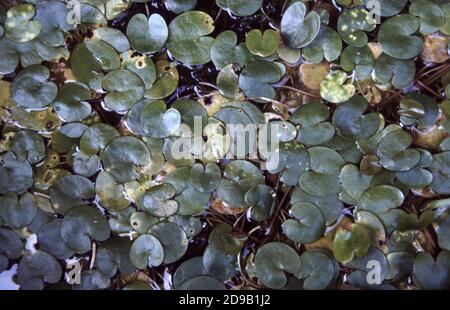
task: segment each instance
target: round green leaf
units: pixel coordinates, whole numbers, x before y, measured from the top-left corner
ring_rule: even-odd
[[[169,30],[164,19],[161,15],[155,13],[148,18],[143,14],[137,14],[132,17],[129,22],[126,31],[127,36],[130,41],[132,47],[136,50],[142,53],[154,53],[160,50],[165,44],[169,35]]]
[[[27,192],[23,194],[19,197],[17,194],[10,192],[0,197],[0,216],[3,221],[9,226],[13,228],[22,228],[30,224],[31,224],[37,213],[37,206],[35,198],[32,194]]]
[[[319,32],[320,28],[320,15],[313,11],[306,15],[307,9],[305,3],[301,1],[297,1],[290,5],[284,13],[280,25],[282,38],[284,42],[288,47],[295,48],[302,48],[309,45],[315,39]]]
[[[246,40],[246,44],[249,51],[253,54],[257,56],[263,57],[267,57],[273,54],[277,51],[279,46],[281,42],[280,34],[276,31],[271,29],[264,31],[264,33],[257,29],[254,29],[247,34]]]
[[[346,84],[348,77],[346,73],[338,70],[330,72],[325,79],[321,81],[320,86],[320,93],[322,98],[330,102],[335,103],[340,103],[349,100],[355,94],[356,90],[355,86],[350,83]]]
[[[300,259],[296,251],[287,245],[279,242],[271,242],[273,243],[268,243],[259,248],[255,258],[255,268],[256,274],[259,280],[263,285],[273,289],[279,289],[284,287],[288,282],[286,274],[283,272],[287,272],[295,276],[298,275],[301,265]]]
[[[168,49],[172,56],[181,62],[193,65],[200,64],[205,64],[211,60],[211,55],[210,51],[214,38],[206,36],[214,31],[214,21],[208,14],[200,11],[189,11],[177,16],[169,25],[169,36],[167,44]]]
[[[219,185],[221,177],[221,172],[219,168],[216,164],[212,163],[208,163],[204,168],[202,164],[196,164],[191,168],[190,173],[190,180],[193,186],[198,190],[203,193],[210,193],[214,191]]]
[[[173,199],[176,193],[176,189],[172,185],[168,184],[162,184],[150,188],[141,198],[138,202],[138,206],[143,210],[149,213],[154,216],[159,217],[168,217],[173,215],[177,212],[178,208],[178,203]]]
[[[161,243],[157,238],[149,234],[145,234],[138,237],[133,243],[130,250],[130,259],[132,263],[136,268],[143,269],[148,266],[150,267],[157,266],[161,265],[164,259],[164,252],[163,247]]]
[[[288,238],[298,243],[312,243],[322,237],[325,232],[325,219],[319,208],[310,203],[298,203],[293,205],[290,211],[292,215],[295,219],[289,219],[284,222],[282,226],[283,232]]]
[[[411,14],[402,14],[391,18],[384,22],[381,26],[378,35],[378,39],[381,49],[387,54],[392,57],[400,59],[410,59],[419,55],[423,47],[423,40],[417,36],[412,35],[419,29],[419,20]]]
[[[164,264],[169,264],[177,261],[186,253],[188,245],[188,240],[185,232],[179,225],[169,222],[163,222],[153,226],[149,229],[149,233],[156,237],[160,242],[164,250]]]
[[[102,213],[93,207],[84,206],[80,206],[72,209],[66,213],[63,219],[61,230],[61,236],[63,241],[76,253],[82,254],[85,253],[91,249],[91,238],[92,238],[98,241],[106,241],[110,236],[110,228],[108,223]]]
[[[42,109],[46,107],[56,98],[58,90],[56,85],[52,82],[47,81],[50,75],[49,71],[46,66],[36,65],[21,70],[11,84],[11,90],[12,98],[16,104],[24,108],[37,109]]]
[[[14,6],[8,10],[6,19],[5,24],[5,29],[6,37],[17,42],[27,42],[32,40],[38,36],[41,31],[41,23],[36,20],[32,20],[35,15],[35,7],[31,4],[27,4],[18,4]]]

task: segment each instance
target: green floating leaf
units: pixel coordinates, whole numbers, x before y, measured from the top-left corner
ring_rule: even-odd
[[[108,277],[112,277],[119,271],[123,274],[127,275],[131,275],[135,270],[135,269],[131,262],[129,255],[131,247],[131,242],[124,238],[112,238],[104,242],[98,250],[95,265],[100,272]]]
[[[129,22],[126,30],[126,34],[133,48],[142,53],[154,53],[160,50],[165,44],[169,36],[169,30],[164,19],[161,15],[155,13],[148,17],[143,14],[137,14],[132,17]]]
[[[173,215],[177,212],[178,208],[178,203],[173,199],[176,193],[176,189],[172,185],[168,184],[162,184],[150,188],[141,198],[138,202],[139,208],[149,213],[154,216],[159,217],[168,217]]]
[[[305,202],[313,204],[321,210],[325,218],[327,225],[331,225],[336,222],[341,213],[343,207],[343,203],[338,197],[338,195],[331,195],[327,197],[317,197],[309,194],[297,187],[293,192],[291,200],[291,204],[295,204],[301,202]]]
[[[320,86],[320,93],[322,98],[330,102],[335,103],[340,103],[349,100],[355,94],[356,90],[355,86],[350,83],[346,84],[348,77],[346,73],[338,70],[339,71],[331,71],[324,80],[321,81]]]
[[[251,218],[254,220],[259,222],[264,221],[270,217],[275,211],[275,197],[276,195],[274,189],[264,184],[261,184],[254,187],[245,194],[245,201],[251,208]]]
[[[440,247],[445,250],[450,250],[450,218],[448,215],[443,222],[439,224],[439,228],[437,232],[438,236],[438,242]]]
[[[403,97],[400,103],[400,108],[398,112],[401,116],[400,120],[404,125],[409,126],[414,124],[418,124],[418,129],[426,130],[434,126],[437,121],[439,117],[439,106],[437,102],[432,98],[424,94],[418,93],[413,92],[408,94]]]
[[[44,251],[37,251],[34,253],[26,253],[21,259],[17,271],[17,280],[22,290],[42,290],[45,283],[56,283],[60,281],[62,273],[60,265],[56,259],[51,255]]]
[[[450,285],[450,252],[446,251],[441,251],[438,256],[436,260],[428,253],[420,253],[416,258],[414,263],[413,276],[414,281],[418,284],[420,288],[430,290],[444,290],[449,289]]]
[[[375,288],[381,284],[379,283],[369,283],[369,281],[367,280],[377,280],[382,283],[385,279],[387,275],[388,271],[388,262],[383,252],[377,248],[371,247],[366,255],[359,257],[355,257],[354,260],[347,264],[348,267],[356,269],[348,275],[348,280],[350,285],[363,289],[368,289]],[[378,274],[376,279],[370,274],[377,269]]]
[[[389,19],[382,24],[378,34],[378,39],[381,49],[390,56],[399,59],[410,59],[419,55],[423,47],[423,40],[417,36],[412,35],[419,29],[419,20],[411,14],[401,14]]]
[[[192,100],[178,100],[172,104],[172,108],[177,110],[181,115],[181,123],[188,126],[191,132],[191,135],[195,135],[197,130],[203,129],[207,122],[208,115],[206,109],[199,102]],[[183,135],[187,135],[188,133],[183,132]],[[196,126],[202,127],[197,129]]]
[[[136,268],[143,269],[148,266],[150,267],[157,266],[161,265],[164,259],[164,252],[163,247],[161,243],[157,238],[152,235],[148,234],[143,234],[136,239],[133,243],[130,250],[130,259],[132,263]]]
[[[387,280],[400,281],[405,280],[412,271],[415,258],[413,254],[406,252],[393,252],[386,255],[388,262],[389,268],[388,273],[386,277]]]
[[[378,113],[362,114],[368,109],[368,102],[361,96],[354,96],[348,101],[341,104],[337,107],[333,116],[333,122],[339,134],[343,137],[349,138],[353,140],[364,140],[374,136],[377,132],[383,119],[383,117]]]
[[[247,239],[247,236],[232,231],[233,227],[227,224],[219,224],[212,230],[209,236],[209,245],[219,251],[224,253],[228,255],[235,256],[239,254],[243,247],[244,243]]]
[[[339,182],[339,173],[345,162],[340,154],[330,148],[318,146],[308,149],[310,161],[309,169],[300,175],[299,183],[301,188],[306,192],[317,197],[324,197],[338,193],[340,190],[341,186]]]
[[[218,70],[223,68],[228,65],[231,64],[237,65],[242,68],[245,64],[250,56],[248,55],[250,54],[247,47],[245,43],[242,43],[236,46],[238,38],[235,32],[230,30],[226,30],[218,35],[214,40],[211,47],[211,57],[213,62]]]
[[[107,210],[117,212],[126,209],[130,205],[130,201],[125,197],[124,192],[124,186],[116,183],[111,175],[101,170],[96,179],[95,186],[95,190],[98,197],[101,205],[107,209]]]
[[[309,168],[309,155],[305,147],[297,141],[289,141],[291,142],[280,143],[279,149],[273,151],[273,154],[270,154],[266,165],[267,170],[271,173],[274,174],[282,172],[281,181],[290,186],[298,184],[299,176]]]
[[[303,284],[303,288],[307,290],[320,290],[327,289],[335,283],[339,276],[340,271],[339,266],[335,259],[333,258],[332,253],[325,249],[317,248],[304,252],[300,257],[301,266],[300,271],[300,278],[304,279]]]
[[[69,175],[61,178],[52,186],[50,190],[50,194],[53,205],[55,209],[58,213],[64,214],[71,209],[75,207],[83,205],[85,200],[92,199],[95,194],[94,186],[92,182],[85,177],[77,175]]]
[[[409,8],[409,13],[419,18],[420,22],[420,32],[424,35],[429,35],[438,31],[444,25],[445,21],[445,17],[444,13],[439,5],[432,1],[426,0],[418,0],[413,2]]]
[[[239,86],[248,98],[259,99],[261,100],[274,98],[275,92],[273,88],[270,84],[273,84],[279,81],[282,77],[284,73],[284,69],[283,65],[263,60],[258,60],[247,64],[242,71],[239,80]]]
[[[87,155],[79,151],[72,155],[72,165],[73,171],[77,174],[87,177],[91,177],[99,171],[101,167],[101,161],[97,155]]]
[[[178,16],[169,24],[169,36],[167,46],[170,53],[178,60],[184,63],[193,65],[200,64],[205,64],[211,60],[211,48],[214,38],[206,36],[214,31],[214,21],[208,14],[200,11],[189,11]]]
[[[157,238],[160,242],[164,250],[164,264],[169,264],[177,261],[186,253],[188,245],[188,240],[185,232],[179,225],[169,222],[163,222],[153,226],[149,229],[149,233]]]
[[[262,184],[264,180],[262,173],[256,166],[249,162],[244,160],[236,160],[228,164],[224,173],[224,178],[221,182],[219,187],[217,190],[218,197],[225,202],[230,205],[231,208],[249,208],[245,201],[245,195],[250,189],[259,184]]]
[[[137,74],[141,78],[144,83],[147,90],[151,88],[155,82],[157,77],[156,67],[151,58],[146,55],[137,55],[131,50],[128,51],[121,54],[122,62],[122,68],[128,70]]]
[[[157,78],[151,88],[147,90],[145,94],[145,98],[152,99],[161,99],[166,97],[172,94],[176,89],[178,85],[179,79],[179,75],[177,70],[173,63],[169,63],[168,61],[162,60],[157,62],[156,61]]]
[[[64,242],[61,236],[62,223],[62,219],[55,219],[44,224],[39,231],[38,236],[39,246],[41,250],[45,250],[59,259],[65,259],[74,255],[74,251]]]
[[[381,185],[369,189],[362,194],[358,202],[358,208],[361,210],[365,210],[373,212],[377,214],[382,213],[401,206],[404,200],[404,195],[400,190],[395,187],[387,185]]]
[[[335,130],[334,125],[327,121],[330,115],[329,109],[325,104],[311,102],[299,107],[292,116],[292,122],[301,126],[298,130],[298,135],[297,140],[306,145],[321,145],[330,141],[335,134]]]
[[[82,272],[81,271],[80,280],[81,280],[80,284],[76,284],[73,286],[73,290],[101,290],[106,289],[109,285],[110,287],[111,281],[109,277],[108,277],[98,270],[94,270],[90,269],[91,270],[86,270]]]
[[[35,65],[21,70],[11,84],[11,91],[12,99],[21,107],[33,109],[42,109],[48,106],[57,96],[58,89],[55,83],[48,81],[51,72],[46,67],[39,65]]]
[[[221,94],[225,97],[229,98],[234,99],[238,96],[239,92],[239,78],[234,69],[234,65],[231,64],[224,67],[219,73],[217,77],[216,83],[219,90]]]
[[[37,213],[37,206],[35,198],[32,194],[27,192],[21,195],[20,198],[17,194],[10,192],[12,193],[7,193],[0,198],[0,218],[9,226],[13,228],[22,228],[30,224],[31,224]]]
[[[0,157],[2,159],[0,169],[0,194],[4,194],[10,192],[14,192],[18,194],[25,192],[29,188],[33,185],[33,171],[31,166],[28,161],[24,161],[16,160],[11,152],[7,152],[4,156]]]
[[[106,241],[110,236],[110,228],[104,216],[95,207],[79,206],[68,211],[65,215],[63,219],[61,231],[61,236],[63,240],[75,253],[82,254],[88,252],[91,248],[91,238],[92,238],[98,241]]]
[[[230,255],[222,252],[214,246],[210,244],[206,249],[203,255],[203,265],[207,273],[215,278],[225,281],[230,279],[237,275],[237,262],[236,255]]]
[[[117,52],[121,53],[126,51],[130,49],[130,44],[128,39],[120,30],[112,28],[106,27],[101,27],[103,28],[98,28],[94,30],[94,34],[93,38],[97,39],[102,40],[109,44],[116,49]]]
[[[263,1],[264,0],[216,0],[216,3],[220,6],[231,11],[231,13],[237,16],[249,16],[254,14],[261,8]]]
[[[298,1],[289,6],[283,15],[282,20],[280,25],[282,38],[285,44],[289,47],[298,49],[309,45],[315,39],[319,32],[320,28],[320,16],[314,10],[307,15],[307,8],[304,2]]]
[[[259,248],[255,258],[255,268],[256,274],[259,280],[263,285],[273,289],[281,289],[287,284],[288,280],[285,272],[289,273],[295,276],[299,274],[301,263],[299,256],[296,251],[284,243],[276,242],[268,243]]]
[[[340,175],[340,179],[344,190],[355,200],[359,200],[362,194],[369,188],[370,188],[373,177],[369,175],[365,175],[361,173],[358,167],[352,164],[346,164],[341,170]]]
[[[45,147],[44,142],[41,136],[35,132],[28,130],[22,130],[16,134],[11,142],[11,152],[15,155],[16,159],[23,161],[27,159],[30,164],[36,164],[42,161],[45,157]]]
[[[406,5],[408,1],[409,0],[378,0],[380,7],[381,11],[380,12],[382,17],[388,17],[393,16],[401,12]],[[371,1],[372,0],[363,0],[364,3],[369,10],[373,9],[373,5]]]
[[[250,53],[251,53],[257,56],[263,57],[267,57],[273,54],[277,51],[279,46],[281,42],[281,38],[279,32],[271,29],[264,31],[264,33],[257,29],[254,29],[247,34],[246,40],[246,44]]]
[[[376,24],[373,19],[371,15],[368,11],[360,7],[356,7],[351,9],[345,9],[339,16],[337,27],[339,33],[343,40],[350,45],[357,47],[361,47],[365,46],[368,42],[368,38],[366,32],[371,32],[376,28]]]
[[[310,203],[297,203],[292,206],[290,212],[295,219],[289,219],[284,222],[282,226],[283,232],[288,238],[298,243],[311,243],[317,240],[324,235],[326,226],[325,223],[325,219],[319,208]]]
[[[120,70],[116,70],[109,73],[103,78],[101,83],[103,88],[109,92],[104,99],[105,105],[109,108],[119,113],[123,113],[129,110],[133,105],[144,97],[145,89],[144,83],[138,75],[131,71],[122,69]]]
[[[203,257],[193,257],[181,263],[175,272],[173,276],[173,285],[175,290],[177,290],[186,282],[197,277],[208,275],[204,268],[203,263]]]
[[[70,59],[70,63],[73,73],[77,79],[84,84],[89,85],[91,81],[96,79],[99,73],[112,71],[120,68],[120,59],[118,53],[112,46],[101,40],[97,39],[93,39],[91,40],[85,40],[74,48]]]
[[[175,199],[178,203],[179,207],[178,214],[181,215],[196,215],[203,212],[205,209],[210,196],[209,193],[203,193],[196,189],[193,185],[190,180],[190,173],[191,167],[182,167],[177,169],[171,173],[166,177],[165,181],[175,187],[177,191],[177,195]]]
[[[70,15],[70,11],[67,5],[59,1],[52,0],[41,3],[37,6],[35,20],[40,22],[41,28],[38,38],[43,42],[51,46],[57,46],[64,45],[65,41],[64,35],[75,28],[76,28],[76,24],[69,22],[68,16]]]
[[[378,146],[377,155],[380,159],[381,165],[388,170],[402,172],[410,170],[418,164],[420,160],[420,154],[417,150],[409,148],[412,142],[412,138],[410,134],[400,128],[396,128],[393,132],[389,132],[383,137]]]
[[[140,140],[131,136],[121,136],[111,140],[104,150],[101,158],[106,172],[108,172],[113,177],[115,181],[122,184],[133,181],[139,178],[142,169],[143,169],[151,163],[151,155],[147,146]]]
[[[375,62],[374,56],[372,52],[368,46],[356,47],[349,45],[344,50],[341,55],[340,62],[342,69],[348,72],[353,70],[357,79],[362,79],[370,75],[373,69]]]
[[[220,183],[221,176],[221,172],[219,167],[214,163],[208,163],[204,168],[202,164],[196,164],[191,168],[190,173],[190,180],[193,186],[198,190],[203,193],[210,193],[217,189]]]
[[[118,132],[113,126],[106,124],[102,123],[98,123],[86,129],[83,133],[81,137],[80,144],[80,148],[82,152],[88,155],[94,155],[105,148],[106,145],[114,138],[120,136]]]
[[[162,100],[158,100],[150,103],[146,105],[142,110],[140,117],[140,122],[147,136],[154,138],[165,138],[175,133],[175,132],[179,127],[181,123],[181,116],[179,111],[173,108],[167,109],[166,105]]]
[[[391,83],[395,88],[401,89],[405,88],[409,86],[413,83],[416,71],[415,62],[411,59],[406,60],[394,58],[386,54],[382,54],[376,61],[374,68],[372,72],[372,77],[375,83],[382,84],[387,84]]]
[[[197,0],[164,0],[165,4],[169,10],[170,10],[175,13],[179,14],[183,12],[188,11],[192,9],[196,6],[197,2]]]
[[[362,257],[368,253],[371,242],[371,238],[369,229],[365,226],[360,224],[353,224],[350,230],[338,229],[334,239],[333,246],[333,252],[335,257],[339,262],[344,263],[348,263],[352,261],[356,257]]]
[[[5,256],[11,259],[16,259],[22,256],[23,246],[21,239],[17,233],[9,229],[1,227],[0,230],[0,254]]]
[[[30,41],[34,39],[38,36],[41,31],[41,23],[36,20],[32,20],[35,15],[35,7],[31,4],[17,4],[8,10],[6,19],[5,24],[5,33],[8,38],[17,42],[26,42]]]
[[[341,54],[342,48],[342,42],[341,38],[338,33],[331,28],[325,26],[321,26],[319,32],[317,36],[311,44],[304,48],[303,55],[306,60],[315,64],[322,62],[323,58],[330,62],[338,59]]]
[[[58,116],[64,120],[68,122],[79,121],[84,119],[90,115],[92,111],[91,105],[85,100],[89,100],[91,97],[91,92],[89,88],[85,85],[81,83],[77,82],[70,82],[59,87],[58,94],[52,105]]]

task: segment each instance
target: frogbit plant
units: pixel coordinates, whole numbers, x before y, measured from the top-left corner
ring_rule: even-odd
[[[450,0],[379,1],[380,11],[374,12],[370,1],[345,1],[181,0],[147,1],[83,0],[77,13],[63,0],[27,1],[3,1],[0,10],[0,272],[17,267],[14,281],[19,289],[174,289],[178,290],[227,289],[450,289]],[[78,267],[74,280],[68,274],[74,261]]]

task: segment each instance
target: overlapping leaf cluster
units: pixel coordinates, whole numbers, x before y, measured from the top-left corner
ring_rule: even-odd
[[[82,265],[81,282],[72,289],[160,289],[221,289],[234,288],[319,289],[353,287],[365,289],[394,288],[450,289],[450,2],[446,0],[381,1],[380,25],[371,12],[371,1],[285,1],[273,18],[265,11],[274,1],[250,0],[217,0],[215,4],[182,0],[149,1],[81,0],[77,24],[67,0],[27,0],[0,5],[0,94],[2,139],[0,145],[0,272],[18,264],[15,280],[22,289],[66,288],[69,284],[64,279],[68,261],[78,260]],[[266,135],[274,127],[281,128],[278,147],[251,157],[251,138],[244,141],[245,158],[227,158],[228,151],[243,139],[227,125],[259,126],[258,136]],[[199,80],[197,86],[211,87],[208,94],[193,93],[180,97],[177,91],[184,86],[186,69],[213,71],[215,83]],[[244,29],[244,37],[232,24],[217,25],[220,14],[240,23],[252,18],[263,20],[264,29]],[[190,158],[177,158],[172,150],[179,145]],[[439,73],[429,86],[420,81],[423,76]],[[380,281],[369,281],[376,261]],[[33,237],[36,244],[24,246]]]

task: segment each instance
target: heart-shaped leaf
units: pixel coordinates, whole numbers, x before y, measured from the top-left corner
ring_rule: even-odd
[[[340,103],[349,100],[355,94],[356,90],[355,86],[350,83],[346,84],[348,77],[346,73],[338,70],[330,72],[326,78],[321,81],[320,88],[320,93],[323,99],[333,103]]]
[[[246,44],[249,51],[253,54],[257,56],[264,57],[268,57],[276,52],[281,42],[280,34],[276,31],[271,29],[264,31],[264,33],[257,29],[254,29],[247,34],[246,40]]]
[[[312,243],[322,237],[325,232],[325,219],[319,208],[310,203],[298,203],[293,205],[290,211],[295,220],[291,219],[286,220],[282,225],[283,233],[290,239],[298,243]]]
[[[255,269],[257,277],[262,284],[273,289],[278,289],[282,288],[287,284],[288,280],[285,272],[289,273],[295,276],[297,276],[299,272],[301,263],[297,252],[286,244],[278,242],[271,242],[273,243],[268,243],[259,248],[255,258]]]
[[[391,18],[384,22],[381,26],[378,34],[378,38],[381,49],[387,54],[392,57],[400,59],[410,59],[419,55],[423,47],[423,40],[417,36],[412,35],[419,29],[419,20],[411,14],[402,14]]]
[[[169,30],[163,17],[158,14],[153,14],[148,18],[143,14],[135,14],[130,20],[126,30],[126,34],[133,48],[138,51],[145,54],[148,53],[154,53],[160,50],[165,44],[169,35]]]
[[[178,203],[174,200],[172,200],[176,193],[176,189],[172,185],[168,184],[164,184],[152,187],[141,197],[141,198],[138,202],[138,206],[143,210],[149,213],[154,216],[159,217],[168,217],[173,215],[177,212],[178,208]]]
[[[50,74],[49,70],[45,67],[40,65],[35,65],[22,70],[16,77],[11,85],[11,92],[13,100],[21,107],[33,109],[42,109],[46,107],[56,98],[58,90],[56,85],[52,82],[48,81]]]
[[[171,54],[178,60],[184,63],[193,65],[200,64],[205,64],[211,60],[211,55],[210,51],[214,38],[206,36],[214,31],[214,21],[208,14],[200,11],[189,11],[178,16],[169,24],[169,36],[167,46]]]
[[[35,15],[35,7],[31,4],[19,4],[14,6],[8,10],[6,19],[5,24],[5,29],[6,37],[17,42],[27,42],[32,40],[38,36],[41,31],[41,23],[36,20],[32,20]]]
[[[282,19],[280,26],[283,40],[286,45],[292,48],[302,48],[309,45],[315,39],[319,32],[320,28],[320,16],[314,10],[307,15],[307,8],[304,2],[298,1],[290,5],[284,13]]]
[[[65,214],[62,224],[61,231],[61,236],[64,242],[77,253],[81,254],[91,250],[91,238],[92,238],[98,241],[104,241],[108,239],[110,235],[110,228],[104,216],[96,209],[93,207],[81,206],[72,209]]]

